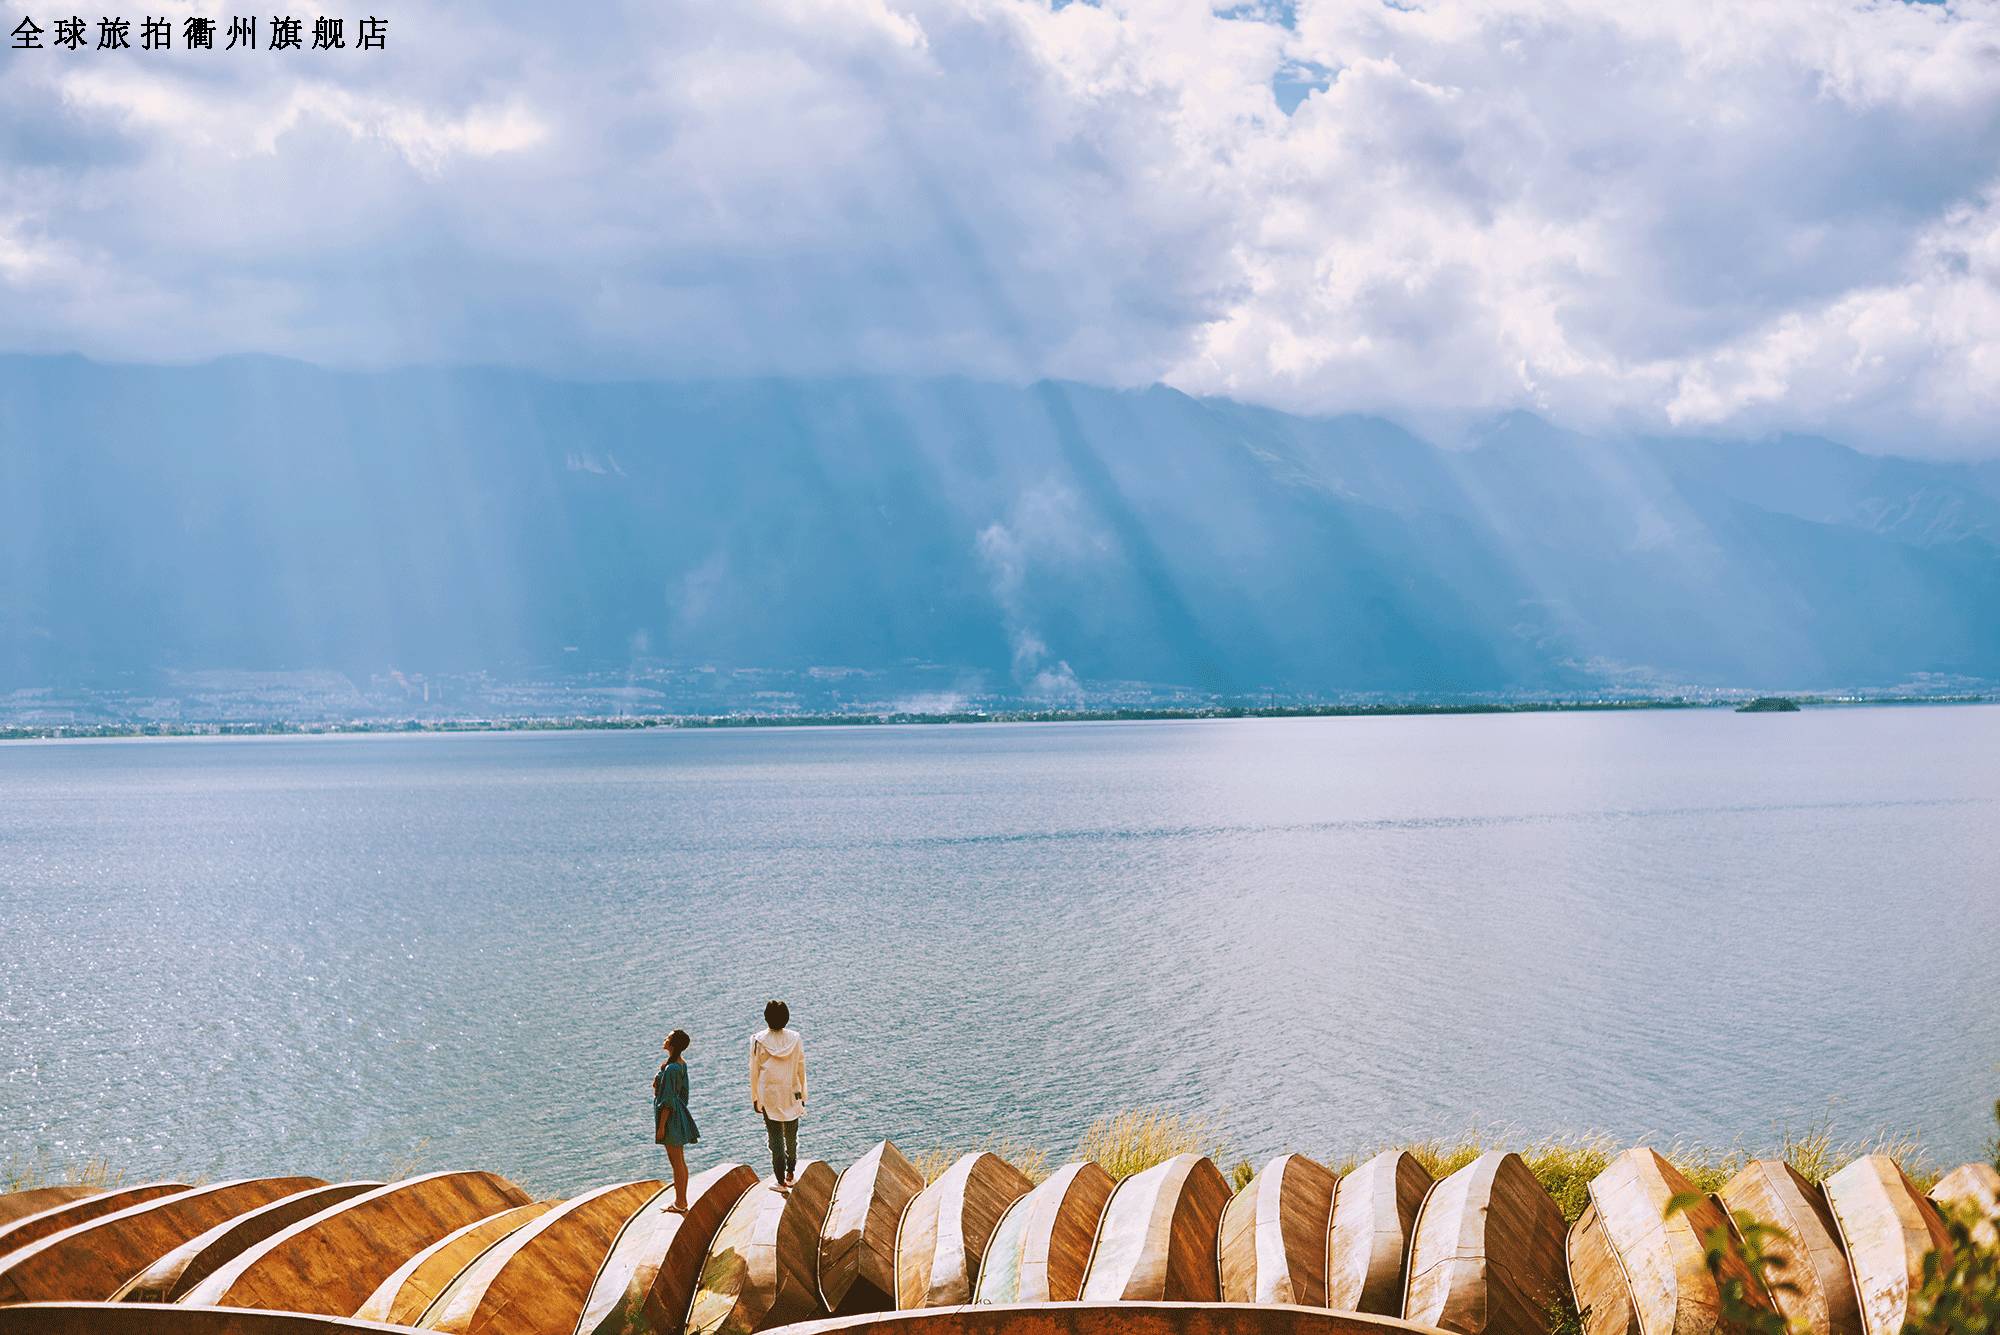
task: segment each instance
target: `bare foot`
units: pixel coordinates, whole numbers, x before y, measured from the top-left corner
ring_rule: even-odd
[[[675,1204],[665,1207],[665,1212],[680,1215],[686,1215],[688,1212],[687,1204]]]

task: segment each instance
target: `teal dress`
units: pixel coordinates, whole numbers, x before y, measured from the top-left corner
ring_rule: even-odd
[[[698,1142],[698,1130],[688,1108],[689,1090],[687,1071],[684,1061],[674,1058],[662,1064],[653,1082],[655,1115],[656,1143],[671,1146],[683,1146]]]

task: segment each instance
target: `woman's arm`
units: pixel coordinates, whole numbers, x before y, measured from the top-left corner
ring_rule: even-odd
[[[797,1071],[797,1094],[802,1105],[806,1102],[807,1092],[806,1062],[803,1039],[799,1040]]]
[[[753,1039],[751,1044],[749,1073],[750,1079],[750,1090],[753,1109],[762,1112],[759,1094],[759,1078],[762,1062],[762,1052],[759,1044]]]

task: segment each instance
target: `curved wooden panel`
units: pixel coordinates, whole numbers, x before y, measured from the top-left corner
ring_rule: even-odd
[[[1566,1246],[1568,1280],[1584,1335],[1641,1335],[1626,1279],[1604,1230],[1595,1204],[1589,1204],[1569,1230]]]
[[[683,1217],[664,1208],[670,1197],[634,1216],[620,1233],[599,1270],[575,1328],[575,1335],[680,1335],[707,1254],[727,1214],[741,1198],[758,1184],[756,1172],[744,1164],[723,1163],[694,1176],[688,1184],[688,1212]]]
[[[817,1281],[822,1304],[826,1311],[841,1315],[886,1310],[895,1307],[895,1235],[906,1206],[925,1186],[922,1175],[890,1141],[880,1142],[840,1174],[819,1242]]]
[[[1098,1226],[1117,1182],[1094,1160],[1067,1164],[1008,1207],[990,1239],[979,1268],[974,1301],[987,1304],[1073,1301],[1077,1298]]]
[[[1806,1335],[1861,1335],[1862,1326],[1852,1277],[1822,1190],[1779,1159],[1763,1159],[1750,1162],[1723,1186],[1719,1197],[1728,1211],[1744,1214],[1779,1228],[1784,1236],[1769,1243],[1770,1251],[1784,1262],[1783,1278],[1794,1290],[1772,1294],[1773,1304],[1795,1330],[1802,1327]]]
[[[597,1272],[626,1223],[656,1198],[664,1184],[653,1179],[601,1187],[566,1201],[504,1237],[479,1256],[421,1317],[421,1326],[451,1335],[528,1335],[574,1330]]]
[[[321,1179],[306,1177],[246,1179],[187,1190],[163,1196],[81,1223],[0,1258],[0,1302],[75,1301],[107,1300],[154,1261],[219,1224],[306,1188],[325,1185]]]
[[[1909,1299],[1913,1287],[1920,1284],[1924,1257],[1935,1249],[1950,1260],[1950,1242],[1934,1205],[1917,1191],[1892,1158],[1878,1153],[1859,1158],[1828,1178],[1823,1188],[1853,1275],[1866,1335],[1899,1335],[1909,1317]]]
[[[1220,1290],[1223,1302],[1288,1303],[1317,1307],[1326,1305],[1329,1240],[1337,1180],[1330,1170],[1303,1155],[1287,1154],[1271,1159],[1232,1200],[1224,1211],[1218,1242]]]
[[[1558,1206],[1517,1154],[1494,1152],[1483,1155],[1435,1184],[1425,1198],[1413,1232],[1403,1311],[1404,1319],[1473,1335],[1544,1335],[1549,1326],[1549,1307],[1560,1300],[1566,1284],[1565,1224]]]
[[[492,1246],[562,1203],[558,1197],[509,1208],[460,1227],[412,1256],[383,1281],[354,1314],[356,1318],[413,1326],[452,1282]]]
[[[1730,1225],[1723,1208],[1706,1195],[1691,1209],[1667,1216],[1668,1203],[1676,1196],[1697,1191],[1691,1182],[1653,1149],[1638,1147],[1618,1155],[1589,1185],[1590,1200],[1600,1216],[1604,1236],[1622,1271],[1639,1328],[1646,1335],[1707,1335],[1720,1325],[1721,1301],[1715,1276],[1707,1269],[1705,1254],[1707,1236]],[[1725,1257],[1725,1275],[1742,1281],[1747,1301],[1763,1301],[1762,1286],[1739,1258]]]
[[[687,1335],[742,1335],[822,1315],[815,1275],[820,1231],[831,1203],[836,1175],[823,1161],[811,1160],[799,1164],[791,1191],[781,1193],[771,1179],[746,1192],[729,1212],[710,1247],[683,1328]]]
[[[791,1328],[798,1335],[1433,1335],[1428,1329],[1389,1318],[1280,1306],[1169,1304],[1071,1305],[977,1306],[817,1320]],[[407,1335],[406,1329],[351,1319],[254,1310],[137,1304],[61,1304],[0,1308],[0,1335]]]
[[[977,1305],[821,1320],[792,1327],[786,1335],[1392,1335],[1435,1331],[1392,1318],[1282,1305],[1145,1303],[1037,1305]]]
[[[1232,1192],[1211,1158],[1185,1153],[1120,1181],[1104,1211],[1081,1288],[1081,1301],[1219,1301],[1219,1287],[1216,1251],[1220,1220]]]
[[[191,1289],[184,1300],[192,1304],[263,1308],[314,1314],[349,1315],[412,1255],[453,1231],[505,1209],[528,1203],[527,1193],[501,1176],[483,1172],[442,1172],[393,1183],[344,1201],[297,1223],[247,1250]]]
[[[0,1307],[0,1335],[409,1335],[403,1328],[331,1316],[220,1307],[134,1303],[59,1303]]]
[[[1965,1212],[1975,1220],[1971,1234],[1976,1244],[1990,1248],[2000,1244],[2000,1169],[1989,1163],[1973,1162],[1955,1168],[1936,1183],[1929,1197],[1942,1210],[1957,1210]]]
[[[154,1261],[112,1295],[113,1301],[172,1302],[223,1264],[282,1229],[329,1206],[382,1185],[372,1180],[319,1186],[299,1191],[221,1222]]]
[[[911,1200],[898,1230],[895,1247],[896,1305],[901,1309],[949,1306],[970,1302],[976,1286],[979,1263],[1006,1208],[1033,1188],[1029,1180],[1009,1163],[988,1151],[965,1154]]]
[[[0,1258],[75,1226],[140,1204],[190,1189],[187,1184],[157,1182],[134,1187],[100,1191],[58,1203],[42,1210],[20,1217],[0,1230]]]
[[[99,1193],[99,1188],[89,1186],[65,1184],[35,1188],[0,1194],[0,1228],[21,1218]]]
[[[1401,1314],[1411,1236],[1422,1201],[1434,1183],[1430,1174],[1410,1153],[1392,1149],[1376,1155],[1342,1178],[1336,1195],[1328,1241],[1328,1306],[1336,1310],[1395,1316]]]

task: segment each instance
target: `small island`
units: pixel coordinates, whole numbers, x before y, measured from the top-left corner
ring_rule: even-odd
[[[1744,713],[1787,712],[1799,712],[1800,706],[1794,699],[1780,696],[1761,696],[1738,706],[1735,712]]]

